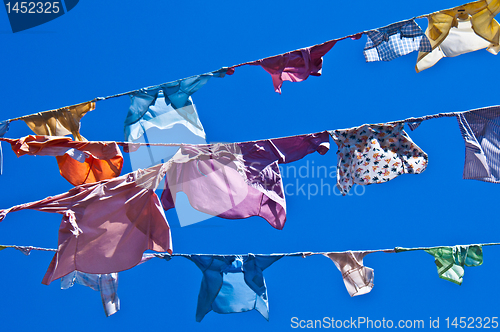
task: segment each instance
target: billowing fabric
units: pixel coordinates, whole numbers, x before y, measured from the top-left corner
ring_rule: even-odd
[[[0,124],[0,137],[2,137],[6,134],[9,129],[9,121],[1,121]],[[3,155],[1,143],[0,141],[0,175],[4,174],[3,173]]]
[[[356,252],[349,251],[347,252],[333,252],[325,254],[324,255],[332,260],[342,274],[342,277],[347,290],[351,297],[365,294],[370,292],[373,287],[374,274],[373,269],[363,266],[363,259],[369,252],[354,251]]]
[[[67,107],[56,110],[43,112],[24,117],[21,118],[35,134],[49,136],[63,136],[71,134],[75,141],[83,141],[86,139],[80,135],[80,120],[86,113],[95,109],[95,102],[88,102]]]
[[[278,164],[296,161],[315,151],[323,155],[329,148],[329,134],[325,132],[274,139],[239,143],[198,145],[183,145],[179,151],[179,155],[193,160],[181,164],[175,163],[166,175],[165,188],[161,198],[163,206],[165,210],[175,207],[176,194],[181,190],[188,196],[191,205],[196,209],[202,212],[228,219],[239,219],[257,215],[268,221],[270,225],[278,229],[282,229],[286,220],[286,204],[282,180]]]
[[[104,309],[107,317],[115,313],[120,310],[120,301],[117,295],[118,279],[118,273],[102,274],[89,274],[75,271],[61,278],[61,289],[67,289],[71,287],[76,283],[90,288],[101,293],[101,297]]]
[[[0,222],[10,212],[28,209],[62,214],[63,217],[59,231],[58,250],[50,264],[42,283],[47,284],[74,271],[96,274],[104,274],[118,272],[131,268],[141,262],[143,251],[150,250],[162,252],[172,252],[170,229],[159,200],[154,191],[165,174],[171,162],[140,170],[109,180],[78,186],[65,193],[34,202],[20,205],[0,211]]]
[[[417,73],[431,67],[443,57],[451,57],[485,48],[491,53],[496,55],[500,49],[500,26],[494,18],[500,11],[500,0],[481,0],[450,9],[439,11],[428,16],[428,26],[425,33],[429,40],[432,46],[432,52],[419,52],[416,68]]]
[[[229,74],[234,73],[234,68],[243,65],[259,65],[271,75],[274,87],[276,92],[281,93],[281,87],[284,81],[298,82],[306,80],[310,75],[315,76],[321,76],[323,57],[338,41],[349,37],[328,41],[324,43],[309,47],[251,62],[246,63],[230,68]],[[350,37],[353,40],[361,38],[362,34],[357,34]]]
[[[205,138],[205,133],[192,100],[190,96],[203,86],[213,77],[224,77],[228,68],[224,68],[217,71],[163,84],[150,88],[145,88],[130,94],[131,100],[131,104],[125,122],[125,140],[130,141],[134,141],[140,139],[145,134],[147,130],[154,127],[163,130],[172,128],[176,124],[184,125],[196,135]]]
[[[500,183],[500,106],[493,107],[469,111],[457,115],[459,127],[465,142],[465,160],[463,176],[464,179],[472,179],[495,183]]]
[[[365,125],[355,128],[329,131],[332,137],[338,146],[337,157],[338,161],[337,174],[337,185],[342,194],[346,195],[354,184],[365,185],[387,182],[402,174],[420,174],[426,169],[428,157],[411,139],[404,130],[404,123],[398,124]]]
[[[283,257],[283,255],[257,255],[249,254],[247,255],[183,255],[198,266],[203,273],[196,314],[196,321],[201,322],[205,315],[212,310],[218,313],[231,313],[244,312],[252,310],[257,310],[262,316],[268,320],[269,316],[269,311],[267,291],[263,273],[263,271],[276,261]]]
[[[437,268],[439,277],[446,280],[453,282],[459,285],[463,282],[464,266],[472,267],[481,265],[483,262],[483,257],[482,246],[478,245],[464,246],[458,245],[460,246],[448,247],[442,247],[424,250],[428,253],[435,257],[435,261]]]
[[[430,52],[432,49],[431,44],[421,29],[415,21],[412,19],[406,21],[395,23],[388,26],[365,32],[368,38],[364,51],[365,58],[367,62],[380,61],[390,61],[396,58],[410,53],[414,51]]]
[[[87,183],[92,183],[113,178],[119,176],[123,165],[123,158],[121,152],[116,143],[112,142],[107,143],[103,142],[73,141],[70,137],[36,136],[31,135],[18,139],[1,139],[10,143],[13,150],[18,157],[24,155],[41,155],[56,156],[61,175],[72,184],[75,186]]]

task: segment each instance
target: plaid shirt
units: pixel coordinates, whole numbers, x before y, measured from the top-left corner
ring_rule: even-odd
[[[413,19],[406,21],[395,23],[388,26],[365,32],[368,38],[367,43],[364,50],[364,54],[367,62],[380,61],[390,61],[400,56],[405,55],[414,51],[431,52],[432,48],[430,42],[421,29]]]
[[[118,279],[118,273],[104,274],[90,274],[77,271],[73,271],[73,272],[61,278],[61,289],[67,289],[71,287],[76,283],[89,287],[96,291],[100,291],[103,304],[106,316],[110,316],[120,310],[120,301],[117,295]]]

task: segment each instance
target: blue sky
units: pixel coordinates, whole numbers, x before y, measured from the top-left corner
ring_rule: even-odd
[[[456,1],[391,1],[335,3],[330,1],[181,2],[151,1],[81,1],[73,10],[55,20],[26,31],[12,34],[6,12],[0,9],[2,119],[12,118],[191,76],[297,49],[462,4]],[[179,256],[168,262],[157,259],[121,273],[118,292],[122,310],[106,319],[98,293],[81,286],[61,291],[57,280],[48,287],[40,283],[53,254],[35,251],[28,257],[13,249],[0,252],[2,308],[0,326],[5,331],[121,330],[222,331],[236,328],[241,331],[292,331],[291,319],[314,320],[329,317],[344,320],[363,318],[398,321],[440,319],[441,328],[446,327],[446,317],[499,317],[496,280],[500,247],[484,247],[484,263],[481,267],[466,268],[462,286],[438,278],[433,256],[421,251],[396,254],[376,253],[366,256],[364,263],[375,270],[375,286],[369,294],[351,298],[334,263],[324,256],[282,258],[265,271],[270,307],[269,323],[255,311],[228,315],[209,313],[200,324],[195,321],[196,305],[202,274],[193,263]],[[419,175],[403,175],[388,183],[368,186],[349,198],[331,194],[305,195],[297,191],[287,197],[287,221],[283,230],[273,229],[259,216],[241,220],[210,219],[183,228],[174,209],[165,213],[172,228],[174,251],[180,253],[233,254],[360,250],[498,242],[498,185],[462,179],[465,147],[455,118],[426,121],[409,137],[430,156],[427,170]],[[222,79],[215,78],[192,96],[209,142],[236,142],[295,135],[403,119],[443,112],[462,111],[499,104],[496,73],[500,68],[499,59],[484,50],[441,60],[437,65],[419,74],[415,73],[416,52],[389,62],[366,63],[362,51],[367,38],[363,36],[359,41],[341,40],[324,58],[323,75],[298,83],[284,82],[281,95],[274,92],[270,75],[258,66],[244,66]],[[72,186],[59,175],[54,157],[18,157],[4,144],[4,173],[1,177],[1,209],[68,191]],[[0,243],[56,248],[61,215],[32,211],[12,212],[0,225]],[[128,96],[100,102],[82,121],[81,132],[88,140],[123,141],[123,123],[130,103]],[[314,154],[282,168],[336,166],[336,147],[332,140],[331,150],[325,155]],[[285,176],[285,184],[312,186],[327,182],[333,187],[337,179]],[[32,134],[24,122],[13,122],[6,137],[16,138]],[[122,174],[132,171],[128,154]],[[423,19],[416,21],[424,30],[428,23]]]

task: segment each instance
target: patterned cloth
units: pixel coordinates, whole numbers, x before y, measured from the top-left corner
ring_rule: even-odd
[[[59,230],[58,249],[51,262],[41,283],[47,284],[74,271],[96,274],[113,273],[129,269],[141,262],[143,252],[149,249],[160,252],[172,252],[172,246],[170,228],[155,190],[173,162],[168,162],[148,169],[136,171],[113,179],[77,186],[65,193],[49,197],[43,200],[24,204],[0,211],[0,222],[10,212],[28,209],[60,214],[63,216]]]
[[[117,295],[118,279],[118,273],[104,274],[91,274],[75,271],[61,278],[61,289],[67,289],[71,287],[76,283],[90,288],[96,291],[100,291],[102,301],[106,315],[109,316],[120,310],[120,301]]]
[[[421,173],[426,169],[428,157],[411,139],[403,129],[404,123],[397,124],[365,125],[355,128],[330,131],[332,137],[338,146],[337,185],[344,196],[347,194],[354,184],[365,185],[387,182],[404,173],[415,174]]]
[[[200,268],[203,273],[203,278],[199,295],[196,316],[196,321],[201,322],[205,315],[212,310],[218,313],[232,313],[256,310],[265,318],[269,319],[269,310],[266,284],[263,275],[263,271],[279,259],[284,255],[259,255],[249,254],[247,255],[182,255],[192,261]]]
[[[341,273],[347,290],[351,297],[361,295],[368,293],[372,290],[374,277],[373,269],[363,266],[363,258],[370,252],[359,252],[361,251],[353,252],[350,251],[341,253],[335,252],[324,254],[324,256],[329,257],[335,264]]]
[[[80,120],[86,113],[95,109],[95,102],[88,102],[79,104],[63,108],[56,110],[43,112],[24,117],[22,119],[36,135],[57,136],[63,136],[71,134],[73,135],[75,141],[83,141],[86,139],[80,135]]]
[[[448,247],[443,247],[424,250],[428,253],[434,256],[438,272],[440,278],[453,282],[459,285],[463,282],[464,266],[472,267],[481,265],[483,262],[483,257],[482,246],[478,245],[464,246],[458,245],[460,246]]]
[[[457,118],[461,133],[465,141],[465,162],[463,176],[464,179],[472,179],[495,183],[500,183],[500,106],[474,110],[458,114]]]
[[[367,62],[378,61],[390,61],[400,56],[405,55],[414,51],[428,52],[433,51],[430,42],[416,22],[413,19],[411,20],[395,23],[388,26],[365,32],[368,38],[364,51],[364,54]]]
[[[279,164],[289,163],[303,158],[309,154],[316,152],[324,154],[329,150],[329,135],[327,131],[318,133],[265,140],[225,144],[183,145],[176,156],[182,156],[191,160],[184,163],[175,163],[166,175],[165,189],[161,197],[162,204],[165,210],[175,208],[176,194],[181,191],[186,194],[192,207],[202,212],[215,216],[228,219],[239,219],[257,215],[268,221],[271,226],[279,229],[283,229],[286,219],[286,203],[282,178],[280,173]]]

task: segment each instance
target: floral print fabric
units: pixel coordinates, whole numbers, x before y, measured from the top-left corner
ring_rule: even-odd
[[[354,184],[365,185],[387,182],[404,173],[419,174],[426,169],[428,157],[411,139],[403,129],[404,123],[398,124],[366,125],[355,128],[330,131],[330,134],[338,146],[337,186],[344,196],[348,193]]]

